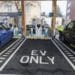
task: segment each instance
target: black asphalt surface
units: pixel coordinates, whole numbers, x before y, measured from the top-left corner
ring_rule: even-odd
[[[3,70],[3,71],[0,72],[1,75],[1,73],[4,74],[16,74],[31,75],[75,75],[75,73],[72,68],[68,63],[66,60],[59,51],[56,47],[52,42],[51,40],[41,40],[37,39],[39,40],[26,40],[25,42],[19,50],[15,55],[10,61],[7,65]],[[26,64],[22,64],[20,61],[21,57],[24,56],[29,55],[27,56],[31,57],[31,51],[34,50],[38,50],[38,56],[42,56],[44,62],[49,62],[49,64],[41,64],[39,63],[37,64],[33,62],[34,63],[29,63],[29,62]],[[54,64],[51,63],[47,58],[47,56],[52,57],[54,56],[55,60],[54,58]],[[43,51],[45,50],[47,53],[45,56],[43,56],[40,54],[40,50]]]
[[[14,38],[12,39],[6,44],[2,47],[0,48],[0,52],[7,48],[7,47],[17,40],[17,38]]]
[[[75,51],[75,48],[71,46],[68,42],[64,42],[65,46],[66,45],[74,51]]]

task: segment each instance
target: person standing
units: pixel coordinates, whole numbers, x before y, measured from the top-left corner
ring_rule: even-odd
[[[18,35],[18,28],[15,24],[14,29],[14,36],[17,35]]]
[[[30,31],[32,37],[33,35],[33,28],[31,26]]]
[[[57,29],[59,33],[59,39],[61,39],[62,35],[63,27],[64,26],[60,25],[56,27],[58,28]]]
[[[48,34],[48,28],[46,26],[45,31],[45,35],[47,38]]]

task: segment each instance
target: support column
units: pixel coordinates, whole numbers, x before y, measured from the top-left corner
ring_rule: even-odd
[[[24,0],[21,0],[21,4],[22,10],[22,32],[25,37],[26,35],[26,28],[25,17],[25,12],[24,8],[25,4],[24,5]]]
[[[51,26],[53,37],[54,35],[54,33],[56,21],[56,4],[57,0],[52,0],[52,13],[53,11],[52,22]]]

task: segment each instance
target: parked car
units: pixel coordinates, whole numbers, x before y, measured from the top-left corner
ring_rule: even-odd
[[[11,40],[13,36],[13,31],[9,28],[1,24],[0,27],[0,47],[2,47],[3,46]]]
[[[72,21],[70,22],[65,26],[63,32],[62,30],[62,34],[60,40],[62,41],[66,41],[71,44],[75,45],[75,21]]]

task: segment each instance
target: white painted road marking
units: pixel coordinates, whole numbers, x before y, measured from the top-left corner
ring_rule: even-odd
[[[26,40],[25,38],[24,40],[16,49],[11,55],[4,63],[0,68],[0,71],[2,71],[7,64],[15,54],[23,44]]]
[[[11,53],[4,53],[8,55],[9,54]]]
[[[65,50],[64,52],[70,52],[66,50]]]
[[[13,52],[10,50],[6,52],[11,52],[9,53]]]
[[[0,64],[1,63],[4,61],[0,60]]]
[[[75,57],[70,57],[71,59],[75,59]]]
[[[16,43],[19,39],[17,40],[4,50],[0,53],[0,55],[1,55],[5,52]]]
[[[74,61],[75,63],[75,60],[73,60]]]
[[[71,61],[65,54],[61,49],[62,48],[59,48],[57,44],[51,39],[51,40],[53,43],[58,49],[68,62],[71,66],[73,69],[74,70],[75,70],[75,66]]]
[[[5,57],[8,55],[1,55]]]
[[[74,54],[75,54],[75,51],[71,50],[69,47],[59,40],[68,50]]]
[[[0,60],[4,60],[5,58],[4,57],[0,57]]]
[[[72,54],[68,52],[67,54]]]
[[[70,54],[69,54],[68,56],[74,56]]]

